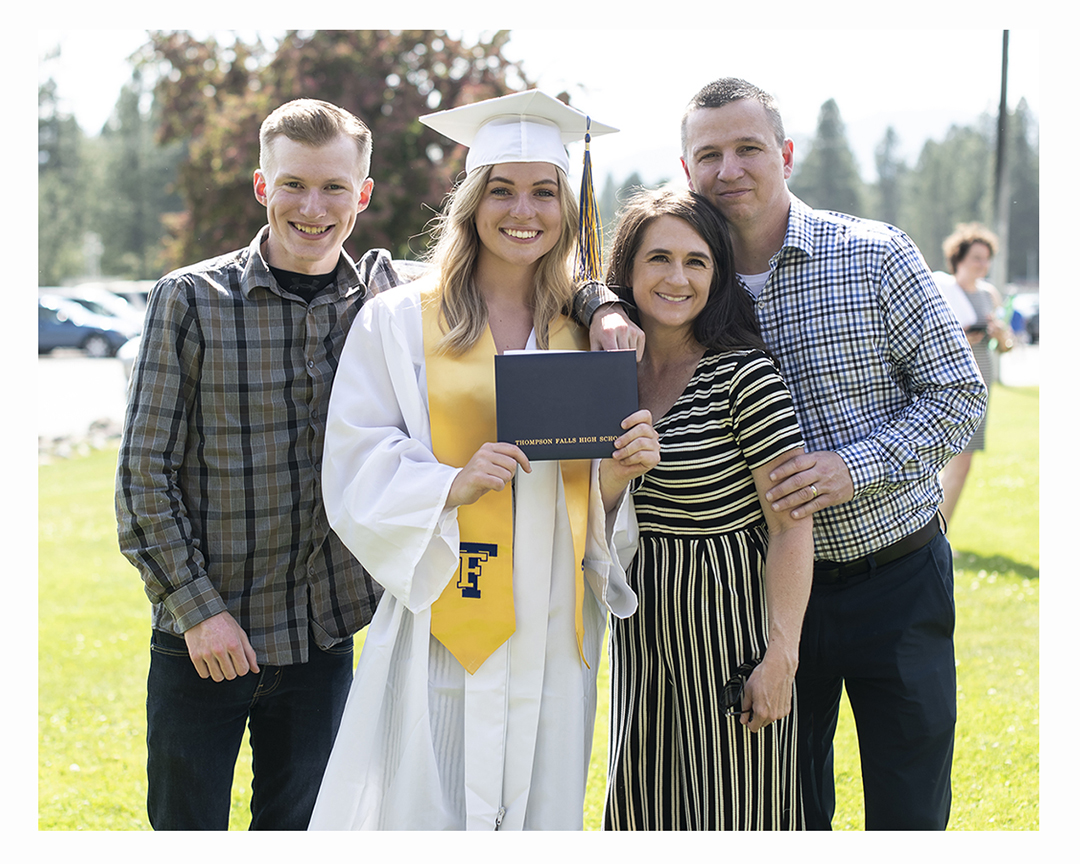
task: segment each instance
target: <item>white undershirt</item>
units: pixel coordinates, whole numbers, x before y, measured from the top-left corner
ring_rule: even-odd
[[[738,275],[755,299],[759,296],[765,285],[771,273],[771,270],[762,273],[749,275],[739,274]]]

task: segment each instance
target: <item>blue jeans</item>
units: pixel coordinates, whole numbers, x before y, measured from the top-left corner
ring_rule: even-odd
[[[352,639],[323,652],[311,641],[308,663],[278,667],[260,664],[260,671],[221,682],[200,678],[190,659],[184,639],[153,630],[147,700],[148,816],[155,830],[228,830],[234,769],[245,729],[249,725],[253,760],[251,830],[306,830],[352,681]]]
[[[833,738],[837,723],[842,688],[846,688],[856,724],[860,752],[867,830],[945,830],[951,806],[951,772],[956,714],[956,681],[953,642],[955,616],[951,549],[944,535],[939,535],[924,548],[842,585],[814,585],[804,621],[797,674],[799,754],[807,829],[829,831],[834,811]]]

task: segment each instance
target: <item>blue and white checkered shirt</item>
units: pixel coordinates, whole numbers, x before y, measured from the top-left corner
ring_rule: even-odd
[[[814,514],[815,558],[847,562],[868,555],[923,527],[934,516],[943,496],[937,473],[947,461],[962,450],[987,407],[987,392],[959,324],[941,297],[919,250],[903,232],[889,225],[810,208],[793,196],[783,248],[771,259],[771,273],[756,302],[762,332],[790,388],[808,451],[835,450],[848,466],[854,485],[854,500]]]

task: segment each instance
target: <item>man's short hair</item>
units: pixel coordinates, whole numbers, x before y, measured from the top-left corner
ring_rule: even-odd
[[[279,136],[284,136],[296,142],[309,146],[320,147],[332,142],[340,135],[345,135],[353,139],[357,146],[361,178],[367,178],[369,172],[372,147],[371,132],[364,122],[350,112],[328,102],[312,99],[297,99],[284,104],[271,113],[264,121],[260,129],[260,167],[266,170],[270,143]]]
[[[781,148],[786,138],[782,119],[775,98],[757,87],[741,79],[728,77],[716,80],[702,88],[691,100],[684,113],[681,125],[681,143],[684,156],[686,149],[686,129],[689,116],[697,109],[719,108],[736,101],[745,100],[756,101],[764,107],[778,144]]]

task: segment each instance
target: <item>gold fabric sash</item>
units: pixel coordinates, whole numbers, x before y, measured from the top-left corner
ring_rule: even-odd
[[[447,648],[471,675],[516,630],[513,595],[513,506],[511,483],[500,492],[489,491],[471,505],[458,507],[459,569],[432,607],[431,633]],[[444,334],[440,324],[440,289],[437,285],[422,292],[422,320],[433,453],[441,463],[462,468],[484,443],[497,441],[495,404],[494,361],[496,350],[489,328],[485,327],[482,337],[466,354],[453,356],[434,350]],[[588,517],[590,461],[570,460],[560,462],[567,509],[571,523],[575,561],[575,626],[579,651],[584,661],[582,607],[584,595],[583,559]],[[588,350],[588,333],[561,315],[550,327],[549,348],[561,350]]]

